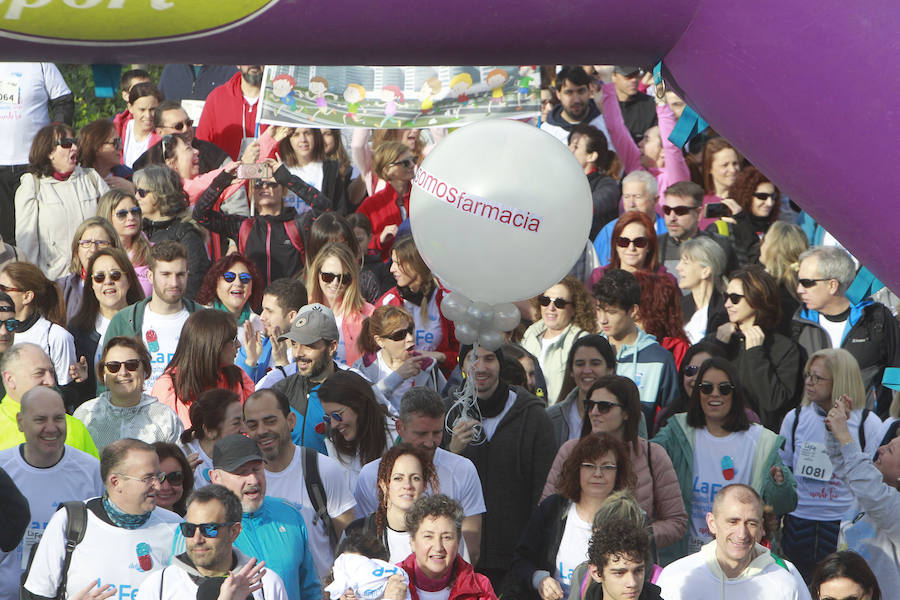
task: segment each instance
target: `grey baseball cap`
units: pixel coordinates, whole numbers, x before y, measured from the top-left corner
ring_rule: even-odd
[[[213,450],[213,468],[233,472],[246,463],[259,460],[264,461],[262,454],[256,441],[239,434],[231,434],[215,442]]]
[[[280,341],[291,340],[304,345],[312,345],[320,340],[333,341],[339,340],[339,333],[333,312],[327,307],[321,304],[316,303],[307,305],[301,308],[292,323],[290,331],[279,337]]]
[[[626,76],[643,70],[642,67],[636,66],[618,65],[614,67],[615,72],[621,75]]]

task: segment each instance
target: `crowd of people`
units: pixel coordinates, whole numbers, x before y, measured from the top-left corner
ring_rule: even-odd
[[[346,149],[341,131],[257,125],[263,66],[168,65],[160,83],[138,68],[121,75],[124,112],[72,129],[72,95],[53,64],[0,67],[21,77],[22,105],[0,120],[9,144],[0,173],[0,232],[4,241],[0,283],[0,598],[289,599],[586,600],[738,598],[879,600],[900,597],[900,441],[899,335],[895,298],[885,289],[860,297],[854,282],[864,267],[725,140],[709,130],[680,149],[668,139],[685,103],[633,66],[544,66],[540,127],[567,145],[591,185],[593,219],[584,254],[565,277],[518,305],[521,320],[497,350],[461,345],[440,306],[448,291],[420,256],[408,224],[414,171],[444,131],[356,129]],[[178,100],[197,96],[206,103],[196,127]]]

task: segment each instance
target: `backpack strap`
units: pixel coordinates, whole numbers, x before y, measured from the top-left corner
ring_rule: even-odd
[[[305,248],[297,224],[296,219],[292,219],[284,222],[285,231],[289,239],[296,250],[300,253],[301,259],[305,260]]]
[[[653,481],[653,469],[651,457],[651,449],[650,442],[648,439],[647,444],[647,458],[650,480]]]
[[[315,515],[312,523],[314,525],[320,520],[328,533],[329,541],[332,552],[336,549],[338,541],[330,516],[327,510],[327,499],[318,465],[318,452],[307,447],[301,447],[302,456],[304,465],[304,476],[306,487]]]
[[[58,508],[64,508],[67,513],[65,556],[59,585],[57,591],[56,598],[62,598],[66,597],[66,588],[68,571],[71,563],[71,559],[75,548],[83,539],[86,531],[87,523],[87,509],[85,504],[80,501],[68,501],[59,505]]]
[[[794,420],[791,428],[791,432],[790,447],[793,455],[794,449],[794,443],[796,432],[798,426],[799,420],[799,407],[793,409],[794,416]]]
[[[243,255],[245,251],[250,233],[252,229],[253,223],[252,219],[247,218],[242,222],[239,229],[238,242],[238,252]]]
[[[861,415],[861,419],[858,428],[858,439],[861,451],[865,452],[866,439],[865,432],[865,423],[870,412],[868,408],[864,408]]]

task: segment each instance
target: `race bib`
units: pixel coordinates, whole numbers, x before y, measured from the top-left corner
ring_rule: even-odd
[[[825,445],[821,443],[807,441],[802,443],[798,453],[798,458],[796,464],[796,474],[807,478],[827,482],[831,480],[833,472],[833,467],[830,459],[827,454]]]
[[[18,80],[0,80],[0,104],[11,105],[21,105],[21,94],[19,82]]]

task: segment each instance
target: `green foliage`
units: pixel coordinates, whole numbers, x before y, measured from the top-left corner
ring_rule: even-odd
[[[116,114],[125,110],[125,104],[118,92],[111,98],[96,98],[94,91],[93,73],[90,65],[80,64],[59,64],[57,65],[74,96],[75,103],[74,126],[76,130],[96,119],[105,118],[112,119]],[[149,72],[153,81],[158,82],[164,65],[150,65],[145,67]],[[130,69],[131,65],[124,65],[123,70]]]

